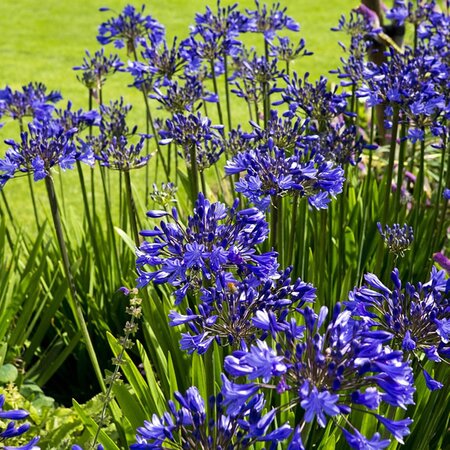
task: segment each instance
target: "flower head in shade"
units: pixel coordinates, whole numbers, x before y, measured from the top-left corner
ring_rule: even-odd
[[[187,111],[191,112],[200,108],[202,104],[201,101],[214,102],[218,102],[218,96],[205,90],[201,79],[196,75],[188,75],[182,80],[176,81],[168,80],[162,88],[154,87],[154,93],[149,96],[158,101],[162,106],[166,110],[173,114],[178,113],[182,113]]]
[[[160,189],[154,182],[152,192],[150,192],[150,197],[153,202],[164,210],[173,204],[177,202],[176,195],[178,188],[173,184],[175,183],[169,182],[165,183],[163,182]]]
[[[13,177],[16,171],[27,173],[33,173],[34,180],[37,181],[49,176],[51,168],[58,165],[62,170],[71,169],[77,160],[92,165],[93,163],[93,157],[92,150],[87,146],[82,146],[81,151],[77,149],[73,139],[76,132],[76,127],[66,131],[58,120],[49,119],[42,122],[34,121],[28,125],[28,132],[21,132],[21,141],[8,140],[4,141],[9,145],[4,158],[0,160],[0,172],[3,172],[2,177],[4,183],[8,179]]]
[[[268,227],[263,214],[254,208],[238,211],[238,200],[229,209],[222,203],[210,203],[201,192],[196,202],[193,216],[189,216],[187,227],[181,224],[177,211],[174,207],[171,213],[163,211],[150,211],[146,214],[151,218],[166,217],[171,221],[161,221],[160,226],[140,232],[143,236],[152,238],[152,242],[144,242],[137,251],[138,284],[143,287],[152,281],[157,284],[168,283],[176,287],[176,303],[180,303],[188,291],[197,291],[203,287],[216,286],[217,291],[223,290],[228,283],[239,283],[241,278],[253,275],[255,283],[261,283],[275,275],[277,270],[276,253],[272,252],[258,254],[255,247],[268,237]],[[147,266],[154,267],[155,271],[146,271]]]
[[[97,97],[99,92],[106,81],[107,76],[116,73],[114,72],[124,71],[122,63],[117,55],[106,56],[103,48],[92,55],[86,49],[86,56],[84,57],[82,65],[73,67],[73,70],[77,71],[81,71],[81,75],[77,75],[78,80],[89,89],[93,91],[94,95]]]
[[[35,444],[39,441],[39,437],[35,437],[25,444],[19,447],[13,446],[9,446],[7,441],[12,438],[21,436],[29,430],[30,424],[26,423],[19,425],[15,422],[26,418],[30,415],[28,411],[18,409],[14,410],[4,410],[5,400],[5,395],[0,393],[0,421],[9,420],[5,428],[0,427],[0,442],[8,444],[5,446],[1,446],[6,450],[40,450]]]
[[[47,93],[47,87],[42,83],[31,83],[22,87],[22,91],[14,91],[8,86],[4,89],[0,91],[0,117],[4,116],[8,116],[15,120],[21,120],[25,117],[29,117],[43,119],[50,117],[54,109],[53,103],[55,103],[62,99],[61,93],[54,91]]]
[[[172,119],[167,119],[165,129],[160,131],[161,139],[160,144],[165,145],[173,142],[180,146],[183,151],[182,155],[185,159],[188,165],[190,165],[190,153],[191,147],[196,147],[197,167],[201,171],[211,166],[217,162],[224,150],[223,125],[211,125],[211,120],[198,113],[185,116],[182,114],[174,114]]]
[[[274,39],[278,31],[286,29],[291,31],[298,32],[300,28],[299,24],[290,17],[286,15],[287,8],[280,9],[280,3],[273,3],[269,10],[265,3],[262,7],[259,0],[255,0],[256,10],[247,10],[247,13],[250,19],[249,27],[249,31],[258,33],[262,33],[267,41],[270,41]]]
[[[304,315],[305,326],[298,326],[294,318],[290,320],[289,327],[277,334],[272,345],[256,340],[256,345],[246,346],[226,357],[224,367],[231,376],[243,376],[249,380],[247,386],[252,388],[251,393],[245,396],[246,401],[257,393],[270,389],[284,394],[286,404],[281,404],[280,408],[292,408],[300,406],[304,412],[299,424],[301,431],[305,424],[316,420],[320,427],[326,427],[330,418],[350,414],[353,407],[370,414],[384,402],[395,407],[405,407],[413,402],[412,372],[409,363],[403,361],[402,351],[394,351],[382,344],[392,336],[388,333],[372,331],[365,325],[352,319],[349,309],[344,311],[339,303],[335,308],[332,319],[326,329],[321,331],[328,312],[327,307],[322,307],[318,316],[309,306],[299,311]],[[385,423],[385,419],[376,416],[398,440],[408,432],[406,422],[393,422]],[[233,400],[228,398],[228,390],[222,389],[225,404],[233,405]],[[353,427],[347,418],[347,425]],[[245,392],[243,384],[240,392]]]
[[[249,402],[243,402],[234,414],[225,414],[222,395],[211,397],[207,406],[196,387],[190,387],[183,396],[179,391],[174,394],[176,401],[180,404],[178,408],[172,400],[168,401],[169,410],[160,417],[153,415],[152,419],[144,422],[144,426],[137,429],[136,442],[130,446],[131,450],[161,449],[168,448],[182,448],[186,450],[194,450],[199,448],[222,449],[242,449],[253,448],[256,442],[271,442],[274,449],[279,442],[288,438],[292,431],[288,424],[284,424],[278,427],[274,426],[275,409],[265,414],[261,413],[266,403],[262,395]],[[223,381],[230,390],[236,387],[226,379],[223,375]]]
[[[385,225],[384,230],[382,226],[378,221],[377,226],[379,231],[384,241],[386,246],[391,253],[397,257],[399,256],[403,257],[405,252],[405,251],[409,250],[414,238],[414,233],[412,227],[405,224],[402,227],[398,224],[393,224],[392,228],[388,225]]]
[[[144,15],[145,6],[144,4],[139,12],[133,5],[127,5],[117,17],[113,17],[100,25],[97,38],[98,42],[103,45],[113,42],[116,48],[122,48],[126,46],[128,52],[133,53],[136,49],[139,41],[148,36],[153,42],[157,43],[161,42],[165,34],[165,29],[159,22],[149,15]],[[109,8],[101,8],[102,11],[109,11]]]
[[[450,320],[449,311],[450,283],[445,275],[445,271],[439,271],[433,267],[429,281],[425,283],[419,283],[415,286],[409,283],[403,286],[397,268],[392,272],[391,277],[393,285],[392,289],[386,286],[372,273],[365,276],[366,285],[360,288],[356,288],[350,295],[347,307],[352,310],[353,316],[370,326],[391,334],[389,341],[392,348],[406,352],[420,364],[423,356],[432,361],[439,362],[450,356]]]
[[[341,192],[344,180],[342,168],[325,159],[316,149],[313,142],[306,142],[305,148],[298,147],[289,152],[274,145],[274,139],[270,137],[266,144],[251,150],[237,154],[226,164],[225,169],[227,176],[243,172],[246,174],[236,184],[236,190],[248,198],[255,206],[264,211],[269,207],[272,197],[290,195],[297,195],[308,198],[309,203],[318,209],[326,208],[331,198]]]
[[[192,308],[187,308],[184,315],[174,311],[169,314],[171,326],[187,325],[189,332],[182,334],[181,347],[190,353],[194,352],[204,353],[215,340],[220,345],[231,345],[235,348],[239,346],[241,342],[249,343],[257,339],[263,340],[270,335],[274,336],[289,326],[288,320],[290,312],[302,307],[305,303],[315,301],[315,288],[310,284],[305,283],[298,278],[293,284],[290,279],[291,267],[275,277],[257,285],[253,276],[244,279],[236,283],[229,282],[221,290],[214,287],[201,289],[200,304]]]

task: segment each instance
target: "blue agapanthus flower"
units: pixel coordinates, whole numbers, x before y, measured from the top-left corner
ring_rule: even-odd
[[[258,208],[264,211],[270,206],[272,197],[280,197],[288,195],[297,195],[301,197],[307,197],[310,205],[318,209],[326,208],[331,198],[341,193],[344,180],[344,170],[332,162],[326,160],[314,146],[314,142],[308,139],[305,145],[297,147],[289,152],[275,145],[271,136],[265,145],[235,155],[225,166],[225,171],[227,175],[237,174],[243,172],[244,176],[235,185],[236,191],[241,193]]]
[[[68,101],[66,109],[56,109],[54,114],[55,120],[57,120],[66,131],[76,128],[78,133],[85,129],[89,127],[95,126],[99,126],[101,121],[101,117],[99,113],[95,110],[87,111],[80,109],[76,111],[72,109],[72,102]]]
[[[78,80],[89,89],[93,91],[94,95],[98,95],[98,92],[102,87],[106,81],[107,76],[111,75],[117,72],[124,72],[123,64],[118,55],[114,55],[106,56],[103,49],[96,51],[93,56],[87,49],[86,51],[86,55],[83,59],[83,65],[73,67],[73,70],[82,72],[81,76],[77,75]]]
[[[42,83],[30,83],[22,87],[22,91],[14,91],[8,86],[4,89],[0,90],[0,118],[3,116],[8,116],[15,120],[21,120],[25,117],[29,117],[43,119],[50,117],[54,109],[54,104],[63,98],[58,91],[51,91],[47,94],[47,87]]]
[[[271,41],[275,38],[277,31],[286,30],[297,32],[301,29],[298,23],[286,14],[287,8],[281,8],[279,3],[273,3],[269,10],[265,3],[262,7],[259,0],[255,0],[257,10],[246,10],[250,20],[248,27],[250,32],[262,33],[267,41]]]
[[[287,423],[277,427],[274,423],[275,410],[262,414],[266,402],[261,394],[248,403],[244,402],[234,414],[225,414],[223,404],[222,395],[210,398],[208,408],[196,387],[190,387],[183,396],[180,392],[175,392],[174,396],[180,406],[178,408],[171,399],[168,403],[169,409],[161,418],[154,414],[152,419],[144,422],[144,426],[137,428],[136,443],[130,446],[130,450],[138,450],[176,448],[182,448],[186,450],[195,450],[199,448],[212,449],[242,449],[253,448],[256,442],[272,442],[271,448],[276,448],[277,444],[288,438],[292,431]]]
[[[154,87],[164,86],[174,78],[176,74],[182,70],[186,62],[181,56],[179,47],[176,36],[171,47],[168,46],[166,40],[156,45],[150,41],[145,41],[141,42],[141,51],[142,61],[133,61],[128,63],[128,70],[134,79],[133,86],[145,92],[151,92]]]
[[[72,169],[77,160],[93,166],[94,161],[92,149],[88,146],[83,146],[79,149],[74,142],[74,136],[77,131],[76,127],[66,131],[58,119],[49,119],[42,122],[34,121],[28,125],[29,132],[21,132],[21,140],[17,142],[13,140],[4,140],[9,145],[4,158],[0,160],[0,187],[17,172],[33,173],[34,181],[40,180],[50,175],[51,167],[58,166],[63,170]]]
[[[396,256],[404,256],[404,252],[409,249],[414,239],[414,235],[413,228],[405,223],[402,227],[398,224],[393,224],[391,228],[391,226],[387,225],[383,228],[380,222],[378,222],[377,225],[379,231],[389,251]]]
[[[217,95],[206,90],[201,79],[196,75],[188,75],[178,81],[168,80],[162,88],[154,87],[154,93],[149,96],[161,104],[163,108],[173,114],[196,111],[201,105],[201,101],[217,103],[218,99]]]
[[[200,301],[197,305],[187,308],[184,314],[172,310],[169,316],[171,326],[187,325],[189,333],[182,333],[181,348],[189,353],[196,352],[200,354],[205,353],[214,341],[221,345],[230,345],[236,348],[243,341],[249,343],[257,339],[263,340],[268,336],[274,336],[287,328],[290,313],[300,308],[307,302],[314,302],[316,288],[298,279],[293,284],[289,276],[293,269],[289,268],[266,281],[256,285],[254,277],[247,278],[237,283],[230,282],[220,290],[214,287],[201,289]]]
[[[99,136],[90,136],[84,144],[88,147],[92,148],[96,159],[103,166],[113,169],[123,171],[127,171],[145,166],[152,155],[143,155],[145,141],[152,136],[144,134],[139,135],[136,143],[130,143],[136,134],[137,125],[130,129],[127,123],[127,115],[131,109],[131,105],[124,105],[123,98],[117,101],[111,101],[109,105],[101,105],[100,109]]]
[[[422,366],[422,356],[431,361],[438,362],[444,361],[450,357],[450,282],[446,275],[444,270],[440,271],[433,267],[429,281],[415,285],[407,283],[403,286],[396,268],[391,274],[393,289],[386,286],[373,274],[365,275],[366,285],[351,292],[347,306],[352,312],[354,318],[360,320],[369,326],[388,332],[391,336],[388,341],[392,348],[401,350],[417,361]],[[439,386],[432,382],[428,373],[424,374],[427,385],[430,389],[435,389]]]
[[[172,119],[167,119],[165,125],[167,127],[159,132],[162,138],[159,144],[166,145],[173,142],[179,146],[183,151],[182,155],[186,161],[188,166],[190,166],[191,150],[194,146],[197,160],[197,166],[198,170],[202,171],[216,163],[219,159],[224,150],[223,125],[212,125],[209,118],[203,116],[199,113],[186,116],[178,113],[173,115]]]
[[[391,421],[373,412],[383,403],[403,408],[412,403],[414,390],[412,372],[409,362],[405,362],[401,351],[395,351],[383,344],[393,337],[389,332],[372,330],[364,324],[351,318],[351,311],[343,309],[339,303],[335,308],[332,319],[326,329],[322,330],[328,311],[326,307],[322,307],[318,316],[309,306],[299,311],[304,317],[305,326],[299,326],[294,318],[290,319],[289,327],[278,333],[271,345],[264,341],[256,341],[255,345],[245,346],[225,358],[224,368],[232,377],[246,377],[248,384],[238,385],[239,389],[224,385],[222,389],[225,404],[232,412],[237,404],[248,401],[258,393],[270,389],[284,394],[285,404],[280,404],[280,409],[301,407],[304,412],[298,423],[301,431],[305,424],[316,420],[319,426],[326,427],[330,418],[349,415],[353,408],[375,416],[398,441],[402,442],[402,436],[408,434],[409,419],[398,421]],[[354,428],[348,419],[339,423],[347,430],[345,436],[351,445],[349,427]]]
[[[201,192],[196,202],[193,216],[189,216],[187,226],[181,224],[177,209],[173,208],[171,213],[164,211],[150,211],[146,214],[151,218],[166,217],[171,221],[161,221],[160,226],[150,230],[141,231],[142,236],[152,238],[152,242],[144,242],[137,251],[138,286],[142,287],[151,282],[158,284],[168,283],[176,287],[176,304],[180,303],[189,291],[197,291],[203,287],[215,286],[218,291],[222,290],[230,283],[239,283],[241,277],[253,275],[255,284],[262,283],[277,273],[276,252],[258,254],[255,247],[268,237],[268,226],[263,214],[255,208],[238,211],[238,199],[230,209],[220,202],[210,203]],[[148,266],[155,268],[154,272],[146,270]]]
[[[28,411],[20,409],[4,410],[3,408],[5,404],[5,395],[0,393],[0,420],[11,420],[7,423],[6,428],[0,427],[0,443],[2,443],[2,448],[6,450],[40,450],[35,444],[39,442],[39,437],[34,437],[27,443],[19,447],[8,445],[3,445],[3,443],[8,444],[8,440],[15,437],[21,436],[29,430],[31,424],[27,423],[19,425],[15,422],[26,418],[30,415]]]
[[[276,44],[273,42],[269,42],[269,55],[279,61],[283,61],[289,63],[300,57],[313,55],[313,53],[305,49],[306,45],[304,39],[300,39],[297,44],[296,44],[289,39],[289,37],[281,37],[277,36],[278,44]]]
[[[126,46],[128,52],[131,53],[135,52],[140,40],[147,37],[151,38],[152,42],[158,43],[163,40],[165,33],[164,27],[155,19],[149,15],[144,15],[145,6],[144,4],[139,12],[133,5],[127,5],[117,17],[113,17],[100,25],[97,38],[98,42],[103,45],[106,45],[113,42],[116,48],[122,48]],[[100,11],[109,11],[109,8],[101,8]]]

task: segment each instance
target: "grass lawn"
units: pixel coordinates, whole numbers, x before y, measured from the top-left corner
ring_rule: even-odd
[[[2,58],[0,88],[8,85],[17,89],[31,81],[41,81],[50,88],[62,91],[64,99],[58,106],[63,107],[70,98],[76,108],[87,106],[87,96],[85,88],[77,79],[72,67],[81,63],[86,48],[93,52],[100,48],[96,40],[97,26],[112,16],[114,12],[98,12],[99,7],[107,6],[119,13],[128,2],[113,0],[80,0],[73,2],[54,0],[23,0],[19,2],[11,0],[2,0],[0,7],[0,54]],[[286,0],[281,3],[288,7],[288,14],[301,24],[301,35],[306,41],[308,50],[313,51],[315,55],[299,60],[292,69],[302,74],[308,70],[315,79],[338,65],[341,52],[336,40],[344,36],[329,31],[336,24],[339,16],[357,5],[357,1],[333,0],[319,2],[312,0]],[[146,11],[166,26],[169,39],[176,35],[182,38],[186,37],[196,11],[204,11],[206,4],[215,8],[215,2],[204,0],[165,0],[146,4]],[[131,76],[124,74],[112,78],[107,82],[104,95],[106,101],[123,95],[127,102],[134,104],[131,119],[143,125],[143,114],[142,99],[138,92],[127,87]],[[32,212],[26,180],[22,178],[10,181],[5,190],[11,204],[21,206],[17,210],[18,216],[25,225]],[[82,208],[77,176],[75,172],[64,174],[64,190],[70,206],[76,214]],[[0,131],[0,156],[6,149],[3,139],[17,136],[17,124],[9,122]],[[233,109],[234,125],[247,120],[243,104],[237,98]],[[38,202],[46,203],[44,183],[36,183]],[[261,36],[250,35],[245,38],[249,45],[260,46]],[[244,0],[240,2],[241,8],[254,8],[252,0]],[[136,185],[141,188],[142,173],[135,178]],[[109,46],[105,52],[115,52],[114,46]],[[223,1],[224,6],[234,2]],[[126,60],[126,54],[121,54],[122,59]],[[139,8],[140,2],[133,2]]]

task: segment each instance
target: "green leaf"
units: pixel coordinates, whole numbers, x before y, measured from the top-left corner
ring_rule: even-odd
[[[0,383],[4,384],[8,383],[12,383],[17,379],[18,375],[18,371],[16,367],[11,364],[8,363],[0,367]]]

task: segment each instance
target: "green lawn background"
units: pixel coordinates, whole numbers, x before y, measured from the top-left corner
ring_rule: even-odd
[[[64,100],[57,105],[62,108],[70,98],[76,107],[87,107],[87,96],[85,88],[77,79],[72,67],[81,64],[86,48],[92,53],[101,48],[96,40],[98,25],[122,10],[128,2],[109,0],[74,0],[0,0],[0,89],[8,85],[16,90],[31,81],[41,81],[51,89],[61,90]],[[306,40],[307,49],[314,52],[313,56],[297,61],[292,68],[301,74],[309,70],[312,78],[318,78],[337,66],[342,52],[337,43],[337,39],[344,39],[344,35],[331,32],[330,28],[336,25],[341,14],[346,14],[357,5],[357,1],[339,0],[318,1],[310,0],[286,0],[281,3],[288,8],[287,13],[301,24],[300,36]],[[182,39],[188,35],[188,26],[194,22],[195,13],[204,11],[207,4],[216,9],[216,2],[202,0],[162,0],[146,2],[146,11],[165,25],[170,41],[175,35]],[[141,125],[139,130],[143,131],[143,114],[142,99],[138,92],[128,87],[131,79],[128,74],[111,77],[106,84],[104,97],[106,101],[124,96],[126,101],[135,105],[130,119]],[[21,224],[30,225],[32,214],[25,178],[11,180],[6,186],[5,191],[9,201],[15,208]],[[77,174],[73,172],[64,174],[64,194],[72,214],[79,214],[81,206]],[[6,124],[0,131],[0,156],[7,148],[3,142],[4,138],[17,138],[17,124],[3,119]],[[233,104],[234,126],[239,122],[246,122],[246,108],[240,99],[236,99]],[[36,186],[39,204],[45,209],[46,201],[44,182],[40,182]],[[247,44],[261,47],[261,36],[252,34],[245,37]],[[138,189],[143,185],[143,171],[132,176]],[[242,9],[247,8],[254,9],[254,1],[246,0],[239,2]],[[112,44],[105,48],[107,54],[117,52]],[[114,11],[100,12],[99,7],[109,6]],[[132,2],[138,9],[143,3]],[[122,51],[121,57],[126,62],[127,56]],[[223,1],[222,5],[232,4],[232,1]],[[212,121],[218,121],[213,114]]]

